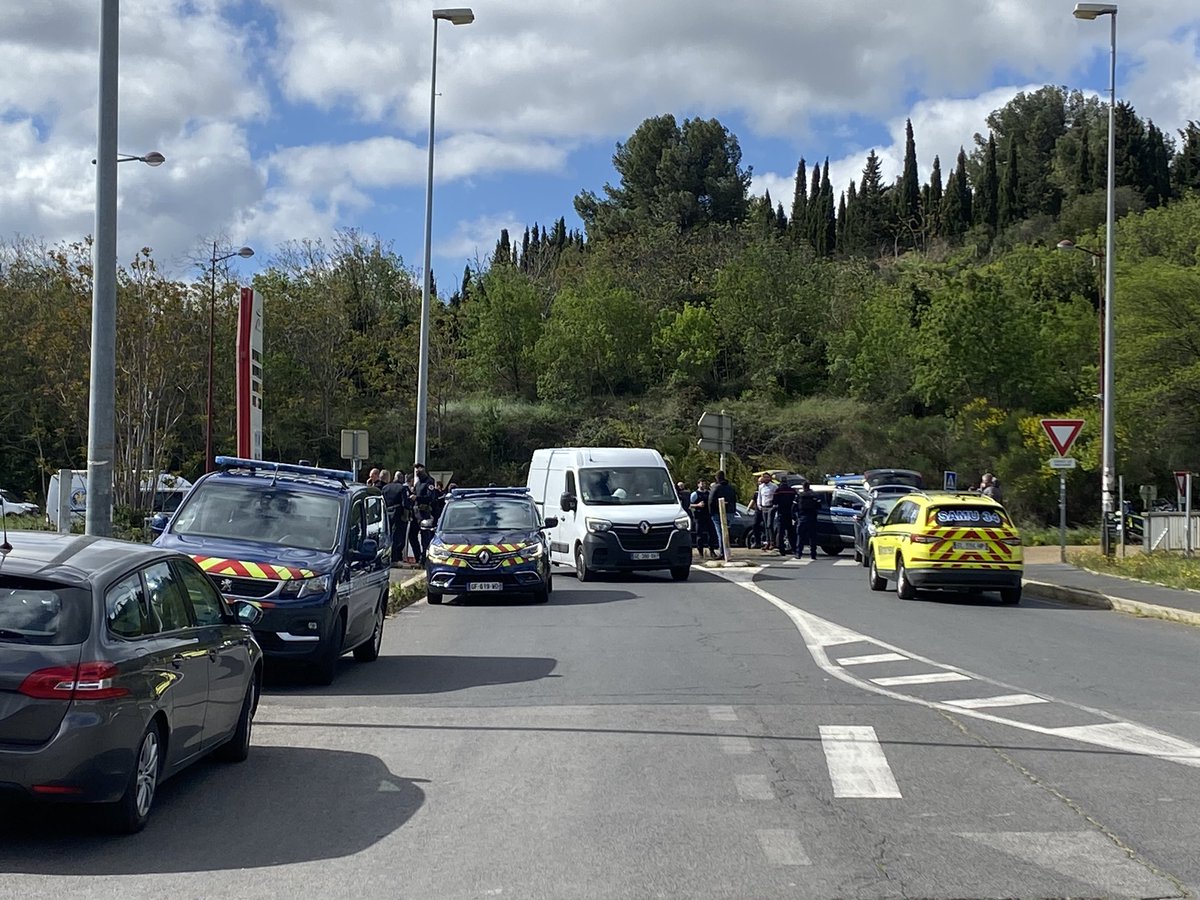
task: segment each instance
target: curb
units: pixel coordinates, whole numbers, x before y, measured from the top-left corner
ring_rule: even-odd
[[[1200,627],[1200,612],[1196,612],[1137,601],[1083,589],[1066,587],[1024,578],[1023,585],[1037,595],[1052,600],[1099,609],[1112,610],[1143,618],[1151,618]]]
[[[415,588],[419,588],[425,583],[425,572],[420,572],[400,582],[392,582],[389,588],[388,617],[398,615],[404,608],[426,600],[425,591],[421,589],[408,599],[403,595]]]

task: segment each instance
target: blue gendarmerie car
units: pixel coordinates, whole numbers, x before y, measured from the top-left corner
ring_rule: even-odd
[[[328,684],[334,679],[339,658],[351,650],[359,661],[371,662],[379,655],[388,600],[391,536],[380,490],[355,481],[353,472],[308,466],[218,456],[217,469],[198,480],[170,519],[160,513],[150,525],[158,534],[154,545],[181,551],[192,557],[224,597],[246,601],[262,610],[262,618],[252,628],[268,660],[291,660],[309,666],[317,683]]]
[[[553,589],[547,539],[543,529],[556,526],[557,520],[552,517],[543,522],[527,488],[501,488],[455,489],[450,492],[431,539],[426,556],[427,599],[430,604],[440,604],[446,595],[471,594],[528,594],[536,602],[545,603]]]

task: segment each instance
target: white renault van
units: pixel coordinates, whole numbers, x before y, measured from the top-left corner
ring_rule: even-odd
[[[579,581],[588,581],[594,572],[669,569],[675,581],[688,579],[692,555],[689,517],[681,505],[673,481],[662,456],[654,449],[626,448],[556,448],[535,450],[529,469],[527,485],[544,518],[557,517],[558,524],[548,530],[552,564],[574,566]]]

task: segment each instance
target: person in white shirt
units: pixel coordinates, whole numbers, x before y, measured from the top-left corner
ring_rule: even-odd
[[[762,542],[762,549],[766,551],[774,549],[773,540],[774,530],[774,494],[778,487],[778,483],[774,479],[770,472],[765,471],[760,474],[755,497],[755,517],[754,530]]]

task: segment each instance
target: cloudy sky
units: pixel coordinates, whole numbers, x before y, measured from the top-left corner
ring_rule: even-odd
[[[613,148],[650,115],[716,117],[738,136],[756,191],[789,204],[797,161],[829,159],[837,190],[859,175],[868,149],[878,150],[888,179],[898,174],[906,117],[913,120],[923,178],[937,153],[948,171],[956,153],[1014,93],[1052,83],[1102,93],[1108,82],[1109,21],[1076,21],[1071,0],[926,0],[890,5],[870,0],[474,0],[475,23],[439,27],[434,262],[442,289],[452,289],[466,261],[487,258],[502,226],[518,235],[535,221],[548,226],[560,215],[576,228],[572,197],[613,180]],[[121,0],[119,149],[128,154],[160,150],[169,161],[155,170],[133,162],[120,166],[119,246],[122,260],[148,245],[166,270],[185,277],[206,239],[256,247],[256,258],[236,265],[246,275],[265,265],[282,241],[327,237],[343,226],[379,234],[414,268],[422,256],[433,5],[418,0]],[[78,241],[93,228],[99,0],[4,0],[0,61],[0,237]],[[1118,95],[1169,133],[1200,116],[1200,4],[1193,0],[1122,0],[1118,28]]]

